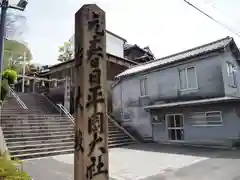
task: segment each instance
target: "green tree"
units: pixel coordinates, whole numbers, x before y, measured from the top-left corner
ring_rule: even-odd
[[[29,63],[28,65],[27,63],[26,70],[26,74],[30,73],[39,72],[41,68],[39,65],[33,63]]]
[[[5,98],[7,94],[9,89],[9,85],[14,84],[17,79],[18,75],[17,71],[13,70],[15,69],[7,68],[2,74],[3,80],[2,78],[1,85],[1,89],[0,100],[3,101],[4,101]]]
[[[9,9],[6,16],[6,37],[9,39],[21,39],[21,37],[26,28],[26,17],[20,12]]]
[[[19,63],[24,60],[23,59],[24,54],[25,52],[26,59],[25,59],[27,63],[26,64],[28,64],[28,62],[32,60],[32,55],[30,49],[24,44],[14,40],[5,40],[4,61],[4,69],[5,69],[10,66],[15,66],[15,67],[19,73],[22,69],[22,65],[20,64]]]
[[[73,59],[73,44],[71,40],[68,41],[63,44],[63,46],[60,46],[59,49],[59,53],[60,53],[58,57],[58,61],[63,62],[68,61]]]
[[[13,64],[9,61],[11,60],[19,60],[19,56],[23,56],[24,52],[26,52],[26,60],[29,61],[32,59],[32,55],[28,47],[22,42],[22,35],[24,32],[26,28],[26,18],[21,12],[10,9],[8,9],[6,16],[6,37],[4,51],[4,67],[5,69]],[[20,68],[19,66],[18,69]]]

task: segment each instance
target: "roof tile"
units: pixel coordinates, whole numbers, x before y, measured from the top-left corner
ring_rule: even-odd
[[[162,58],[152,61],[148,62],[144,64],[138,65],[126,70],[116,76],[118,78],[123,76],[127,76],[141,72],[154,68],[163,66],[169,63],[170,63],[182,60],[183,59],[192,57],[205,53],[213,51],[218,49],[223,48],[230,43],[233,39],[232,37],[227,36],[227,37],[198,47],[185,51],[172,55]]]

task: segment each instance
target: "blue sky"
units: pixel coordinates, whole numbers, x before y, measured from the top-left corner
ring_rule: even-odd
[[[74,32],[74,13],[85,3],[97,3],[106,13],[107,29],[124,38],[130,43],[142,46],[150,46],[156,57],[161,57],[194,47],[227,36],[233,36],[240,47],[240,38],[203,15],[188,5],[182,0],[120,0],[122,1],[111,0],[29,0],[29,4],[26,10],[25,14],[27,18],[27,30],[24,36],[33,54],[34,61],[43,64],[53,64],[57,62],[58,48],[65,41],[69,39]],[[240,0],[188,0],[190,1],[220,21],[235,29],[240,31],[240,23],[239,14]]]

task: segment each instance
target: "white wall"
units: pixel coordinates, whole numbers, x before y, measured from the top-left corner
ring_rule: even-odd
[[[106,51],[109,55],[110,54],[123,58],[124,58],[124,40],[113,35],[107,32],[106,35]],[[73,43],[74,44],[74,37],[73,35],[70,39]],[[73,52],[74,50],[74,46],[73,47]],[[74,58],[74,55],[73,56]]]
[[[124,45],[124,41],[121,39],[107,32],[106,35],[106,49],[107,53],[123,58],[124,58],[124,48],[123,50]]]

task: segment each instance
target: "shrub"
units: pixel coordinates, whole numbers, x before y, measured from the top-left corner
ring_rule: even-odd
[[[3,76],[2,74],[3,78],[4,78],[8,80],[8,83],[9,85],[14,84],[14,83],[17,79],[18,76],[17,71],[16,71],[13,69],[7,69],[3,72]]]
[[[32,178],[25,172],[20,168],[18,167],[22,167],[22,162],[18,160],[11,160],[7,158],[2,155],[1,157],[0,155],[0,180],[31,180]]]
[[[8,86],[14,83],[17,79],[18,75],[16,70],[8,68],[8,69],[5,70],[2,75],[2,83],[1,88],[1,92],[0,96],[1,94],[0,100],[3,101],[4,101],[5,98],[8,92]]]

